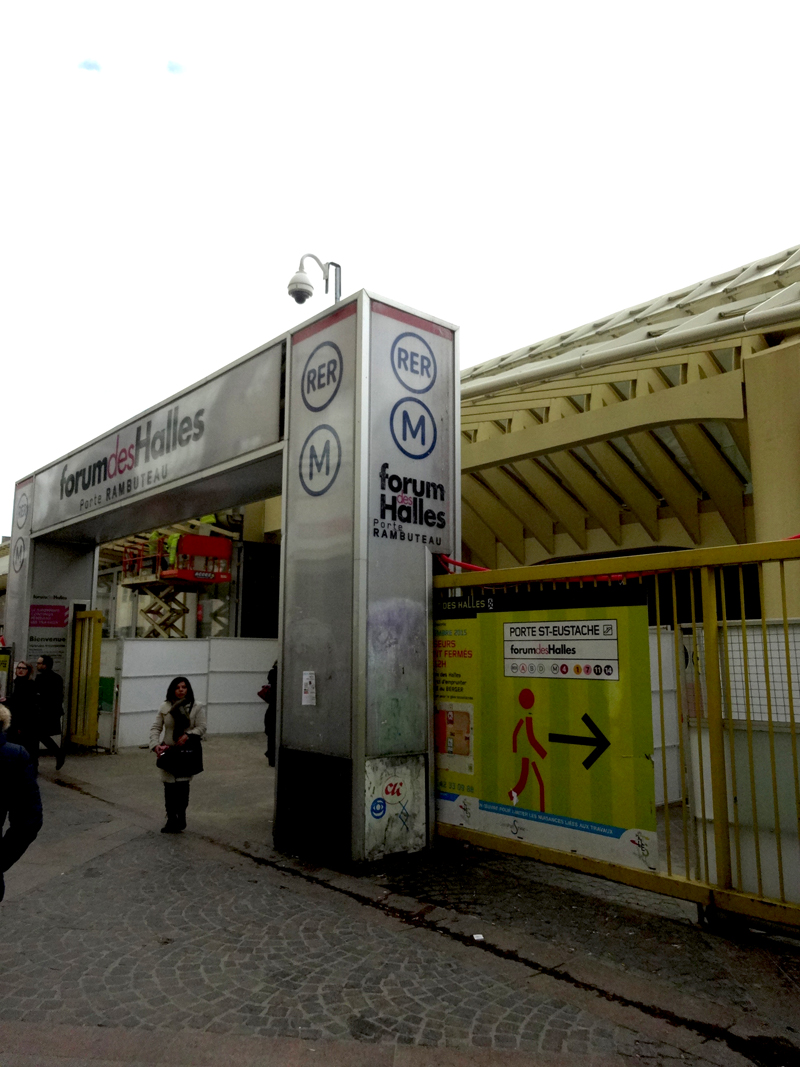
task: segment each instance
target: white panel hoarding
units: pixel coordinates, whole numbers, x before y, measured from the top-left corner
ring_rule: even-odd
[[[248,454],[279,440],[281,345],[277,344],[237,363],[230,368],[36,474],[36,491],[33,512],[33,533],[127,503],[134,496],[167,488],[183,478]]]

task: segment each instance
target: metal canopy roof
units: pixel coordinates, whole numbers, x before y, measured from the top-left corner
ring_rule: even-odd
[[[800,246],[794,246],[781,253],[767,257],[606,317],[477,365],[462,372],[461,384],[491,378],[511,369],[581,351],[595,353],[599,344],[611,348],[620,338],[629,343],[686,329],[693,325],[709,324],[746,311],[775,308],[768,300],[797,283],[791,290],[791,298],[780,301],[782,306],[798,301],[800,284]]]
[[[743,360],[758,352],[800,338],[800,245],[472,367],[461,375],[462,483],[463,538],[468,556],[488,566],[524,564],[555,554],[612,550],[622,545],[742,543],[752,538],[753,518],[749,435],[744,397]]]

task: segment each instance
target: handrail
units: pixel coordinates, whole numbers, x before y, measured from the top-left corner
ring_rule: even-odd
[[[669,571],[688,570],[703,566],[730,565],[800,559],[800,538],[795,537],[785,540],[659,553],[652,553],[593,560],[580,560],[567,563],[555,563],[488,571],[478,574],[454,574],[434,576],[433,583],[435,588],[447,588],[488,585],[512,585],[543,581],[576,580],[597,581],[620,580]]]

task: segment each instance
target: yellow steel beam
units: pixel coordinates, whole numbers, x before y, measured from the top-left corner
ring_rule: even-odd
[[[502,501],[496,497],[472,475],[462,477],[461,486],[462,500],[466,500],[496,537],[520,563],[524,563],[525,559],[523,524]]]
[[[747,539],[744,520],[744,505],[743,486],[738,476],[714,443],[700,426],[684,424],[671,427],[677,440],[693,467],[702,485],[717,508],[725,524],[738,542],[742,545]],[[701,372],[707,376],[720,373],[717,364],[708,358],[708,353],[701,352],[694,356],[688,370],[694,370],[694,381],[702,381]],[[640,375],[638,386],[646,385],[650,392],[664,394],[669,388],[659,371],[645,371]]]
[[[607,441],[598,441],[595,445],[586,445],[586,450],[614,487],[619,494],[654,541],[658,541],[661,536],[658,525],[658,498],[645,484],[639,476]]]
[[[462,499],[462,539],[482,564],[491,567],[496,567],[497,554],[495,537],[492,531],[474,511],[467,502]]]
[[[737,542],[744,543],[747,539],[744,512],[743,483],[702,427],[692,425],[672,428],[676,437],[728,528]]]
[[[606,367],[595,368],[561,377],[555,377],[547,381],[514,387],[510,386],[486,396],[468,398],[462,401],[462,412],[468,412],[483,405],[489,406],[511,404],[518,406],[538,407],[546,404],[549,397],[574,395],[588,392],[599,384],[628,381],[633,378],[643,369],[654,369],[686,365],[696,356],[715,353],[707,344],[703,347],[697,347],[613,364]],[[743,342],[737,339],[727,339],[716,347],[725,351],[737,347]]]
[[[659,490],[695,544],[699,543],[701,538],[698,507],[699,495],[691,481],[666,447],[649,432],[628,434],[627,441],[647,471],[651,481]],[[651,399],[656,399],[655,394],[651,394]]]
[[[587,546],[586,523],[586,512],[547,470],[532,459],[520,459],[513,468],[530,489],[561,522],[578,546],[585,550]]]
[[[621,544],[620,506],[616,499],[578,459],[569,452],[550,453],[549,459],[561,478],[582,502],[615,544]],[[567,399],[560,398],[553,401],[549,413],[549,422],[560,418],[575,418],[579,416],[572,403]]]
[[[615,544],[619,545],[621,541],[620,506],[617,501],[597,479],[569,452],[552,453],[549,458],[562,479],[582,502]]]
[[[672,427],[677,440],[734,538],[741,544],[747,540],[744,515],[743,486],[739,478],[701,427],[688,424]],[[650,392],[664,394],[670,390],[662,376],[656,371],[645,371],[639,378],[639,386],[646,385]],[[707,375],[719,373],[717,365],[709,360],[702,360],[706,353],[699,353],[693,360],[697,374],[696,381],[703,381],[700,375],[701,365]]]
[[[555,552],[554,525],[551,515],[530,493],[501,468],[493,468],[482,471],[482,477],[494,492],[516,516],[551,556]]]
[[[523,568],[510,568],[488,572],[439,576],[433,579],[435,587],[446,588],[461,586],[515,584],[573,578],[589,578],[611,574],[654,573],[686,570],[704,566],[726,566],[751,563],[800,560],[800,539],[706,548],[701,548],[655,554],[650,553],[603,559],[582,560],[566,563],[541,564]]]
[[[749,430],[747,421],[742,422],[737,421],[726,423],[727,427],[732,437],[748,468],[748,470],[751,466],[750,449]]]
[[[662,394],[650,394],[610,406],[594,409],[569,419],[562,419],[462,446],[462,472],[469,473],[493,466],[501,465],[619,436],[626,436],[657,427],[686,422],[700,422],[712,419],[731,420],[744,418],[741,370],[670,389]]]

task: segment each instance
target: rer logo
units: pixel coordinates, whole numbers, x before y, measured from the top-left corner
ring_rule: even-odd
[[[406,397],[395,403],[390,416],[390,429],[394,442],[402,453],[412,459],[422,459],[430,455],[436,446],[437,436],[436,422],[432,413],[422,401],[411,397]]]
[[[309,495],[320,496],[327,492],[335,481],[341,465],[342,449],[338,434],[330,425],[322,424],[310,432],[301,450],[299,464],[299,475],[302,486]]]
[[[22,493],[17,503],[16,518],[18,528],[23,528],[28,518],[29,506],[29,502],[26,494]]]
[[[333,401],[340,387],[343,368],[342,353],[336,344],[326,341],[316,347],[306,361],[301,380],[301,395],[306,408],[315,412],[323,410]]]
[[[391,353],[391,365],[394,373],[400,383],[411,392],[424,393],[431,389],[436,380],[437,370],[435,357],[428,343],[418,334],[407,332],[398,336],[392,344]]]

